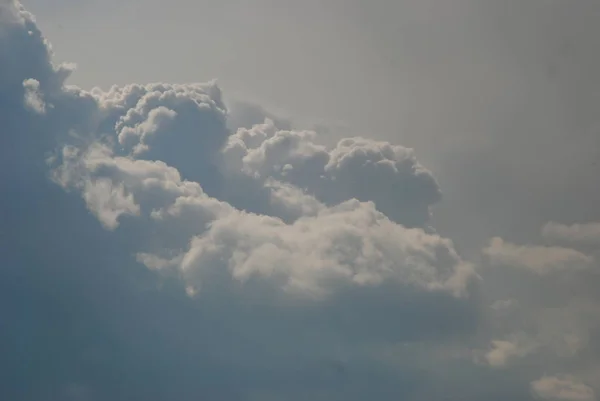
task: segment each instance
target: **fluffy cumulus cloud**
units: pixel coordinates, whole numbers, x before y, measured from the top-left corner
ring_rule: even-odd
[[[378,209],[394,220],[406,226],[425,226],[429,220],[430,207],[440,200],[440,190],[434,176],[417,161],[412,149],[358,137],[342,139],[331,149],[318,144],[315,140],[317,134],[312,131],[300,131],[278,130],[271,119],[249,129],[242,128],[229,138],[224,151],[224,163],[231,174],[243,174],[260,181],[270,178],[286,181],[305,190],[327,205],[334,205],[353,198],[363,201],[373,201]]]
[[[594,350],[599,305],[591,286],[597,261],[593,252],[554,245],[516,245],[499,238],[492,239],[481,262],[465,260],[451,240],[437,232],[431,222],[431,208],[441,200],[441,190],[432,172],[422,165],[411,148],[361,137],[346,138],[325,146],[315,131],[298,129],[259,108],[239,103],[230,111],[216,82],[201,84],[135,84],[88,91],[64,84],[73,66],[53,64],[51,50],[32,17],[17,1],[1,0],[0,5],[0,150],[4,191],[0,248],[0,311],[6,324],[0,335],[3,351],[0,386],[6,398],[26,400],[193,400],[272,400],[430,399],[445,393],[447,399],[517,399],[594,400],[594,389],[585,373],[596,369],[596,358],[578,359],[584,350]],[[553,225],[544,227],[544,238],[590,241],[594,228]],[[555,376],[543,376],[544,367],[557,371]],[[558,368],[571,369],[573,375],[559,375]],[[575,295],[565,284],[583,290]]]
[[[349,201],[335,207],[325,208],[314,216],[299,219],[292,224],[287,224],[279,219],[252,214],[235,212],[211,223],[209,230],[193,239],[187,251],[182,255],[179,267],[184,275],[195,276],[202,282],[202,277],[216,274],[207,270],[228,271],[234,279],[243,283],[255,278],[261,281],[267,280],[285,292],[301,296],[319,299],[337,291],[352,291],[353,287],[377,287],[385,283],[397,286],[413,286],[425,291],[446,291],[455,296],[466,295],[468,282],[474,273],[472,267],[461,261],[449,242],[435,235],[428,235],[418,230],[410,230],[393,223],[370,204]]]

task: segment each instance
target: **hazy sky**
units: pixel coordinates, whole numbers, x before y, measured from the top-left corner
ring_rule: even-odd
[[[600,391],[600,302],[597,295],[600,242],[600,79],[600,3],[596,1],[356,0],[125,0],[21,0],[36,22],[12,0],[0,0],[0,120],[6,188],[2,233],[4,258],[2,299],[12,329],[0,337],[12,351],[2,370],[13,379],[0,383],[14,399],[101,400],[141,399],[338,400],[356,399],[465,400],[488,399],[594,401]],[[55,66],[64,61],[78,64],[71,76]],[[52,43],[53,59],[48,56],[41,34]]]

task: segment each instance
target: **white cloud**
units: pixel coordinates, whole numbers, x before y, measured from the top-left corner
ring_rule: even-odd
[[[133,148],[133,154],[137,155],[149,150],[148,145],[146,145],[147,138],[152,135],[153,135],[171,120],[176,117],[177,113],[163,106],[151,110],[148,114],[147,120],[137,124],[133,127],[125,126],[127,127],[122,128],[118,135],[120,144],[126,143],[128,139],[132,137],[138,139],[137,143]]]
[[[528,270],[540,275],[545,275],[563,271],[575,271],[593,266],[594,262],[594,258],[590,256],[573,249],[559,247],[537,246],[521,246],[506,242],[502,239],[497,237],[492,239],[488,247],[485,248],[483,252],[489,259],[491,264],[495,265],[515,267]]]
[[[507,340],[495,340],[491,342],[491,349],[485,354],[485,358],[488,364],[493,367],[506,367],[512,359],[522,358],[535,352],[539,348],[540,344],[523,333],[515,334]]]
[[[132,148],[137,155],[149,150],[152,142],[152,136],[168,135],[167,140],[180,146],[193,145],[193,137],[197,137],[202,140],[201,144],[206,145],[213,143],[214,148],[206,149],[199,147],[195,149],[198,154],[206,154],[210,151],[217,151],[220,143],[225,137],[225,130],[224,125],[219,127],[221,132],[208,131],[210,121],[205,119],[214,119],[213,123],[224,122],[226,112],[221,100],[220,89],[213,83],[206,84],[189,84],[183,85],[157,84],[141,86],[135,85],[130,85],[123,88],[113,87],[108,93],[94,92],[100,101],[100,106],[105,109],[120,108],[124,112],[116,123],[115,129],[118,137],[119,143],[127,148]],[[208,136],[222,135],[222,138],[212,138]],[[156,146],[164,145],[164,141],[159,141]],[[178,125],[168,123],[179,121]]]
[[[270,192],[270,201],[271,205],[275,210],[275,215],[280,216],[289,216],[291,221],[296,220],[303,216],[315,216],[326,207],[315,198],[307,194],[298,188],[290,184],[284,182],[273,180],[267,180],[264,185]]]
[[[40,114],[45,114],[46,110],[46,105],[43,99],[39,89],[40,84],[38,80],[32,79],[27,79],[22,83],[25,89],[25,93],[24,100],[27,107]]]
[[[159,220],[169,215],[178,217],[187,210],[192,210],[192,217],[188,213],[184,218],[199,224],[200,218],[206,223],[214,219],[221,209],[229,209],[227,205],[206,196],[198,183],[182,180],[178,171],[160,161],[137,160],[127,156],[115,156],[112,150],[106,145],[95,143],[85,149],[79,149],[69,146],[63,148],[61,157],[62,163],[53,170],[53,179],[65,188],[74,188],[81,191],[88,208],[97,215],[106,226],[115,229],[118,224],[119,217],[124,214],[139,215],[141,211],[155,219]],[[201,224],[198,229],[203,229]]]
[[[423,226],[428,224],[431,206],[440,200],[440,191],[434,176],[417,161],[412,149],[388,143],[358,137],[342,139],[331,149],[316,142],[317,133],[313,131],[294,131],[278,130],[270,119],[263,124],[256,125],[250,129],[242,128],[230,137],[224,150],[225,164],[228,172],[241,172],[258,179],[273,178],[286,181],[306,190],[328,205],[332,205],[354,198],[364,201],[373,201],[378,209],[394,220],[408,226]]]
[[[287,291],[319,298],[347,286],[378,286],[385,282],[416,286],[428,290],[441,290],[460,296],[466,294],[468,284],[474,273],[473,268],[459,257],[450,241],[419,229],[408,229],[391,221],[371,204],[353,200],[329,208],[289,184],[268,183],[274,205],[296,212],[298,218],[291,224],[277,218],[241,212],[226,203],[207,196],[198,183],[181,180],[177,170],[163,163],[117,156],[105,145],[95,144],[86,150],[77,150],[68,147],[63,150],[62,163],[55,171],[55,180],[64,186],[80,189],[88,206],[108,228],[116,228],[118,218],[125,214],[135,215],[144,210],[159,224],[175,222],[195,234],[189,249],[181,258],[181,274],[193,283],[202,281],[213,274],[209,270],[228,272],[234,280],[243,281],[257,277]]]
[[[407,229],[391,221],[374,209],[372,204],[351,201],[332,208],[325,208],[315,216],[301,218],[289,225],[278,219],[251,214],[235,212],[225,218],[212,222],[208,231],[192,240],[190,248],[183,257],[180,267],[184,276],[202,282],[203,277],[212,275],[209,269],[227,270],[234,279],[245,282],[255,277],[262,281],[272,282],[287,292],[318,298],[329,295],[335,291],[351,290],[353,286],[407,285],[416,286],[428,290],[443,290],[459,296],[466,294],[467,286],[473,274],[472,267],[461,260],[448,241],[435,235],[429,235],[418,229]]]
[[[596,400],[595,392],[592,388],[582,382],[577,377],[567,375],[561,376],[545,376],[531,383],[531,387],[534,394],[538,397],[542,399],[554,401],[592,401]]]
[[[88,207],[98,218],[105,227],[109,229],[115,229],[118,225],[118,220],[121,215],[137,215],[140,211],[139,205],[135,204],[132,194],[125,193],[124,185],[120,184],[115,187],[111,181],[106,179],[100,179],[93,182],[91,181],[86,182],[83,191],[83,197]]]

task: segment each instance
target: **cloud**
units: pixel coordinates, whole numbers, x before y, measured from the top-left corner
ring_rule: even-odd
[[[548,240],[572,243],[578,243],[596,245],[600,243],[600,223],[590,223],[567,225],[554,222],[548,222],[542,229],[542,236]]]
[[[395,379],[400,370],[412,372],[408,361],[390,369],[372,349],[403,341],[460,342],[473,331],[478,317],[472,291],[476,276],[473,265],[461,257],[450,240],[424,227],[429,221],[429,206],[440,197],[437,183],[408,148],[359,138],[345,140],[333,147],[322,147],[315,132],[286,130],[267,122],[231,132],[227,123],[228,113],[217,84],[136,84],[88,91],[64,84],[71,67],[53,66],[51,50],[30,16],[18,3],[2,3],[0,55],[1,151],[5,168],[1,172],[6,195],[2,198],[3,222],[1,229],[0,312],[10,323],[0,336],[8,351],[3,356],[1,386],[12,399],[179,399],[216,399],[249,400],[258,394],[289,399],[362,399],[373,385],[397,395],[407,390]],[[234,140],[242,141],[247,153],[232,155],[228,146]],[[394,187],[393,209],[377,190],[386,188]],[[365,188],[361,179],[381,180]],[[420,213],[410,225],[411,209]],[[322,174],[332,189],[320,184]]]
[[[263,124],[256,125],[250,129],[240,129],[230,137],[224,151],[225,162],[227,170],[234,173],[243,173],[256,179],[274,178],[285,181],[304,189],[329,206],[354,198],[363,201],[373,201],[378,209],[394,220],[407,226],[423,226],[428,224],[430,216],[430,207],[441,199],[441,192],[433,175],[416,160],[413,150],[388,143],[357,137],[341,139],[334,148],[328,148],[315,142],[317,134],[313,131],[293,131],[277,130],[272,121],[268,120]]]
[[[137,160],[130,156],[115,156],[108,146],[94,143],[87,149],[63,148],[61,164],[54,170],[54,179],[66,188],[74,188],[80,191],[90,210],[110,229],[117,228],[119,217],[139,215],[141,210],[158,225],[172,220],[196,230],[193,236],[180,243],[180,248],[190,243],[189,250],[179,257],[181,275],[193,281],[219,275],[219,271],[228,271],[235,280],[244,282],[255,276],[287,291],[321,297],[333,290],[351,285],[378,286],[385,282],[416,286],[428,290],[443,290],[458,296],[466,295],[468,285],[474,274],[473,268],[459,257],[450,241],[416,228],[411,230],[391,221],[371,204],[352,200],[328,207],[293,186],[271,183],[265,188],[273,191],[272,200],[281,208],[295,210],[299,217],[292,223],[287,223],[278,218],[239,211],[227,203],[208,196],[197,182],[181,180],[178,170],[160,161]]]
[[[594,258],[590,256],[570,248],[539,246],[521,246],[506,242],[502,239],[497,237],[492,239],[488,247],[484,249],[484,253],[493,265],[508,266],[525,269],[540,275],[551,274],[557,272],[572,270],[586,269],[594,265]]]
[[[40,85],[38,80],[33,79],[28,79],[23,82],[23,85],[26,91],[25,94],[25,104],[27,107],[40,114],[44,114],[46,111],[46,105],[39,90]]]
[[[488,328],[492,337],[487,349],[475,351],[475,360],[496,368],[513,368],[517,366],[537,365],[544,366],[560,366],[566,363],[577,363],[586,352],[593,352],[594,347],[593,334],[598,328],[598,308],[594,303],[578,300],[563,300],[564,294],[557,294],[556,301],[557,306],[551,307],[544,304],[540,305],[540,300],[523,298],[519,306],[493,316],[494,324]]]
[[[292,130],[292,123],[289,119],[279,117],[261,107],[261,106],[251,102],[236,100],[227,102],[228,114],[227,125],[230,130],[234,132],[241,128],[251,128],[256,125],[261,124],[265,121],[265,118],[273,121],[273,124],[280,129],[288,130]]]
[[[485,352],[476,352],[477,360],[481,357],[491,367],[529,371],[534,366],[542,370],[589,372],[598,366],[597,344],[593,337],[598,328],[599,304],[595,289],[598,283],[596,271],[598,264],[593,254],[565,247],[527,244],[517,245],[494,237],[483,251],[484,259],[480,273],[483,279],[483,291],[488,293],[490,305],[494,312],[484,330],[493,338]],[[570,376],[546,376],[531,383],[532,393],[538,398],[557,400],[580,399],[594,399],[593,390]]]
[[[575,377],[566,375],[564,376],[545,376],[531,383],[531,387],[534,394],[541,399],[560,401],[592,401],[596,400],[595,392],[592,388],[583,383]]]
[[[8,323],[0,338],[6,348],[0,368],[0,385],[9,399],[174,400],[220,400],[305,399],[352,400],[431,399],[443,394],[448,400],[490,398],[524,400],[590,393],[591,388],[569,376],[546,376],[534,382],[545,370],[585,373],[597,366],[597,289],[593,274],[596,261],[590,253],[559,246],[520,245],[498,238],[492,239],[480,264],[463,256],[448,237],[436,231],[431,220],[431,208],[441,200],[441,190],[433,173],[423,166],[411,148],[355,135],[327,145],[318,131],[297,129],[257,107],[237,106],[229,110],[217,82],[181,84],[134,84],[87,91],[64,83],[72,67],[53,65],[51,50],[32,18],[17,2],[0,2],[0,141],[3,223],[0,228],[0,313]]]
[[[418,230],[408,230],[390,221],[368,204],[351,201],[329,209],[325,209],[314,216],[299,219],[290,226],[277,219],[242,213],[236,213],[212,223],[208,232],[192,240],[190,248],[183,257],[180,268],[185,276],[199,276],[201,282],[208,266],[221,270],[229,270],[234,279],[245,282],[255,277],[259,279],[273,281],[286,292],[318,298],[329,295],[332,291],[349,290],[354,286],[376,287],[386,283],[390,285],[412,285],[425,290],[445,290],[457,296],[466,294],[468,282],[474,276],[472,267],[460,260],[448,241],[436,236],[430,236]]]
[[[507,340],[495,340],[491,342],[492,349],[485,355],[485,359],[490,366],[497,367],[505,367],[511,358],[522,358],[536,351],[539,345],[536,341],[529,338],[522,333],[517,335],[513,335],[511,339]]]

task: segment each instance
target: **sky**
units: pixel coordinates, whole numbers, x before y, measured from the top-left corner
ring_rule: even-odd
[[[3,191],[0,233],[0,310],[2,314],[0,392],[10,400],[363,400],[487,400],[595,401],[600,393],[600,300],[597,295],[600,248],[600,125],[595,113],[600,104],[598,43],[600,6],[596,1],[408,1],[174,0],[82,1],[0,0],[0,148]]]

